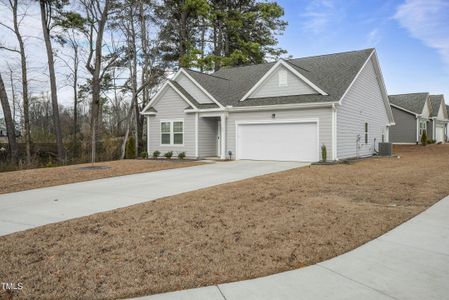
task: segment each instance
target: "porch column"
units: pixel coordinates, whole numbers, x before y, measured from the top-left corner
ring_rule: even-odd
[[[226,116],[225,114],[221,114],[220,118],[221,124],[221,155],[220,159],[226,159]]]
[[[147,153],[150,158],[150,117],[148,116],[146,116],[147,126]]]

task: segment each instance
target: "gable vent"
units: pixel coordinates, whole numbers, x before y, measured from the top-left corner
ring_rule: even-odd
[[[279,87],[286,86],[288,86],[288,80],[287,76],[288,76],[287,70],[283,69],[280,69],[278,73],[278,83]]]

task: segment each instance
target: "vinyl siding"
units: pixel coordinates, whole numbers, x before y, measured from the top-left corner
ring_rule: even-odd
[[[317,92],[307,84],[283,66],[279,66],[277,70],[270,75],[249,97],[250,98],[274,97],[279,96],[297,95],[306,94],[316,94]],[[287,81],[288,85],[280,87],[278,83],[278,74],[280,69],[287,71]]]
[[[440,120],[444,120],[445,118],[444,111],[444,107],[442,106],[446,105],[442,102],[440,105],[439,110],[437,116],[438,119]]]
[[[287,119],[304,119],[315,118],[319,119],[319,145],[326,145],[327,149],[328,157],[331,157],[332,149],[332,112],[330,106],[329,108],[309,109],[283,110],[262,111],[256,112],[234,112],[229,114],[227,119],[226,128],[227,143],[226,148],[226,154],[229,150],[233,152],[233,157],[235,157],[236,149],[236,121],[267,120],[272,120],[272,113],[276,114],[276,120]]]
[[[163,154],[168,151],[174,151],[174,156],[184,151],[188,157],[195,157],[195,114],[185,114],[184,110],[188,105],[172,88],[168,86],[161,96],[158,102],[154,106],[157,111],[156,116],[150,116],[150,131],[149,135],[150,141],[150,145],[149,152],[150,154],[156,150],[158,150]],[[161,145],[160,124],[160,120],[170,120],[173,119],[184,119],[184,146],[174,145]]]
[[[213,103],[213,101],[191,81],[188,77],[181,73],[176,79],[176,81],[199,103],[203,104],[206,103]]]
[[[209,157],[217,155],[217,140],[218,118],[207,117],[207,118],[200,116],[198,120],[198,145],[199,143],[198,155],[201,157]]]
[[[423,110],[421,115],[425,118],[429,118],[430,116],[430,107],[429,100],[427,100],[426,103],[426,105],[424,105]]]
[[[358,156],[368,156],[374,154],[374,146],[377,150],[377,142],[382,141],[382,134],[386,134],[386,126],[388,123],[387,111],[382,97],[380,85],[377,78],[372,59],[365,66],[349,91],[342,101],[342,105],[337,107],[337,157],[340,159],[356,157],[358,152]],[[368,143],[365,145],[364,129],[366,121],[368,124]],[[360,147],[357,152],[357,136],[360,135]],[[374,139],[376,139],[376,145],[374,145]]]
[[[416,143],[416,135],[417,123],[416,116],[414,115],[394,107],[391,107],[395,123],[396,124],[389,129],[390,141],[393,143]]]

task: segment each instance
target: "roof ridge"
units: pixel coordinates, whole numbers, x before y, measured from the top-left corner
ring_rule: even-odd
[[[216,75],[205,73],[198,71],[190,69],[186,69],[184,70],[192,72],[202,75],[204,75],[212,77],[219,79],[225,80],[229,81],[230,80]]]
[[[397,96],[410,95],[425,94],[429,94],[430,96],[429,92],[412,92],[414,93],[409,93],[395,94],[391,94],[387,96]]]
[[[290,61],[301,59],[317,58],[322,57],[335,55],[352,53],[365,51],[370,50],[372,51],[376,49],[374,48],[368,48],[364,49],[347,51],[332,53],[317,55],[300,57],[292,58],[288,59],[280,58],[277,60],[263,63],[255,64],[249,64],[245,65],[233,66],[224,67],[217,71],[212,74],[214,74],[219,71],[223,69],[233,69],[247,67],[262,65],[275,64],[278,60],[283,60],[296,66],[299,67]]]
[[[335,55],[352,53],[359,52],[367,51],[368,50],[373,51],[376,49],[374,48],[367,48],[365,49],[356,50],[344,51],[340,52],[332,53],[317,55],[308,56],[293,58],[286,60],[288,61],[300,59],[317,58],[322,57]]]

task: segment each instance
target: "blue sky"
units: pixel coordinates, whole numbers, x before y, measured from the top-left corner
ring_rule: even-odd
[[[449,0],[315,0],[311,1],[301,0],[278,0],[277,2],[285,9],[285,18],[289,23],[284,35],[279,37],[280,46],[288,51],[291,56],[298,57],[375,47],[377,50],[387,88],[390,94],[426,91],[435,94],[445,94],[446,103],[449,103]]]

